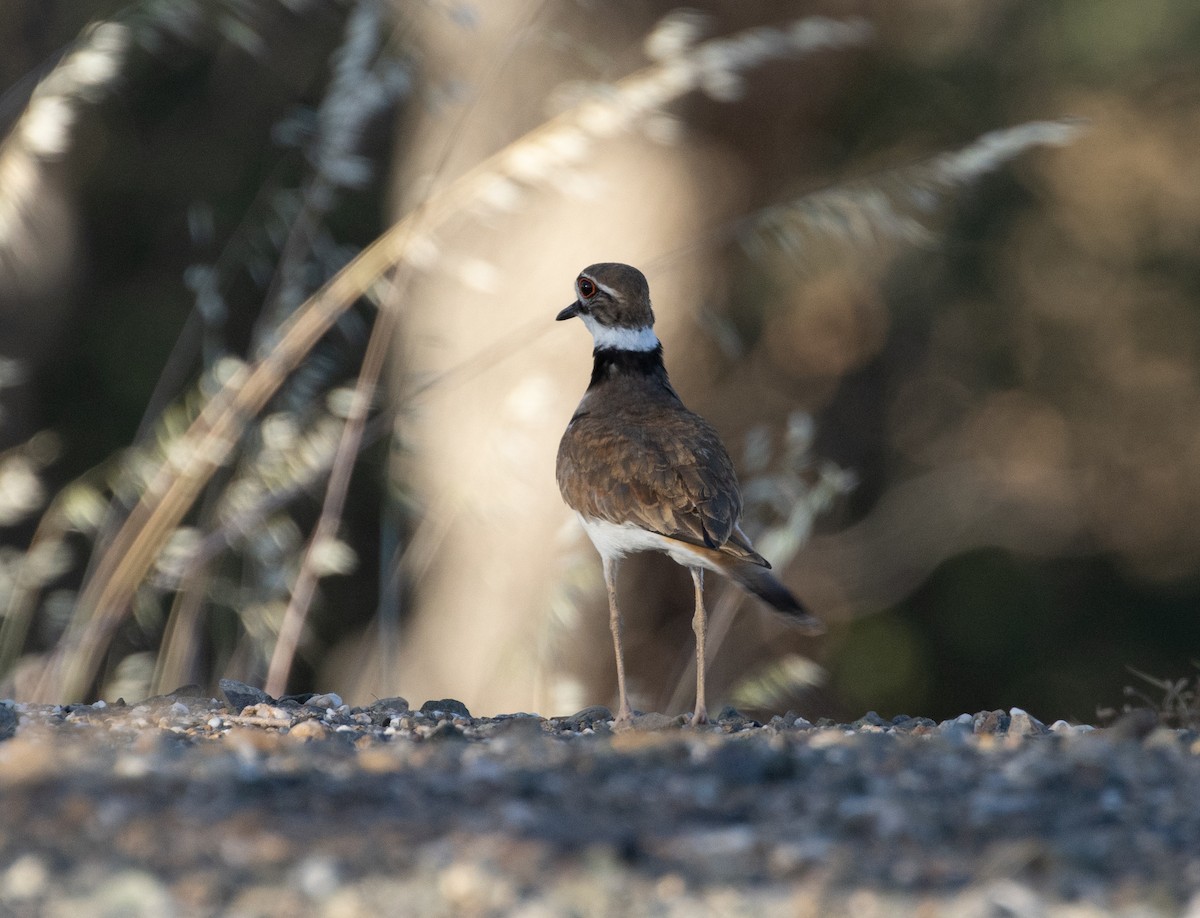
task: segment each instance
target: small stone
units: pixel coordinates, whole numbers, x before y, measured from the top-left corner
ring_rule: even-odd
[[[1011,719],[1008,714],[1002,710],[977,713],[973,719],[975,734],[1002,734],[1007,733]]]
[[[0,876],[0,901],[23,902],[42,896],[46,890],[50,879],[49,869],[41,858],[32,854],[25,854],[18,857]]]
[[[245,683],[230,679],[220,679],[219,688],[228,701],[231,709],[235,711],[240,711],[247,707],[260,704],[272,704],[273,700],[268,694],[261,690]]]
[[[542,722],[540,718],[532,716],[519,716],[500,719],[491,727],[490,735],[496,737],[506,737],[520,740],[540,736],[542,732]]]
[[[220,705],[217,701],[205,693],[199,686],[185,685],[170,693],[146,697],[138,702],[129,712],[141,717],[151,715],[161,718],[176,718],[210,710]]]
[[[974,734],[974,718],[970,715],[964,713],[955,718],[942,721],[937,728],[937,732],[951,741],[962,741]]]
[[[298,741],[314,741],[326,738],[330,732],[319,720],[309,719],[296,724],[291,727],[287,735],[291,738]]]
[[[344,703],[341,697],[334,693],[326,693],[324,694],[314,695],[304,702],[305,706],[323,709],[336,709],[341,707]]]
[[[304,858],[292,871],[292,885],[297,887],[311,900],[325,900],[341,887],[341,872],[338,864],[332,857],[313,854]]]
[[[655,731],[664,730],[675,726],[678,719],[655,711],[642,714],[633,714],[631,724],[635,729],[643,731]]]
[[[931,734],[938,729],[937,723],[931,719],[926,717],[908,717],[901,723],[895,724],[895,729],[899,732],[906,733],[910,735],[922,736]]]
[[[253,705],[242,710],[241,716],[279,722],[283,725],[290,724],[293,718],[292,713],[280,707],[265,703]]]
[[[11,738],[16,733],[19,723],[19,717],[9,702],[2,702],[0,705],[0,741]]]
[[[564,725],[573,730],[581,730],[599,723],[613,721],[613,714],[609,708],[599,705],[593,705],[585,708],[559,721]]]
[[[858,729],[865,727],[875,727],[882,728],[890,726],[890,722],[881,717],[876,711],[870,711],[849,725],[853,728]]]
[[[456,716],[469,719],[471,715],[466,707],[462,702],[452,699],[442,699],[440,700],[428,700],[421,706],[420,711],[426,714],[433,715],[440,714]]]
[[[408,712],[410,708],[409,703],[405,698],[398,696],[378,700],[371,704],[368,710],[373,713],[402,714]]]
[[[311,699],[315,697],[317,693],[311,692],[302,692],[285,695],[278,699],[278,704],[282,706],[293,707],[299,707],[308,704]]]
[[[1021,736],[1042,735],[1048,733],[1046,726],[1022,709],[1014,707],[1009,710],[1010,721],[1008,729],[1008,734]]]
[[[727,705],[721,708],[715,719],[717,723],[728,723],[739,724],[746,723],[748,719],[743,715],[733,706]]]
[[[455,726],[454,722],[447,720],[443,720],[435,725],[423,728],[424,735],[428,740],[449,741],[465,741],[467,738],[461,729]]]

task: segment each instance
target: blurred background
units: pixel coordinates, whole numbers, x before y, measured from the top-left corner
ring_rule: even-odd
[[[58,701],[141,696],[225,677],[263,684],[301,565],[321,577],[285,672],[287,691],[336,691],[348,700],[460,698],[476,713],[563,713],[616,696],[599,559],[558,497],[552,471],[557,440],[589,378],[591,341],[578,324],[554,324],[580,267],[600,260],[630,261],[648,275],[671,378],[686,402],[717,425],[736,460],[747,499],[746,529],[786,582],[830,624],[827,637],[802,640],[753,602],[714,587],[710,706],[855,718],[868,709],[935,717],[1017,705],[1044,719],[1096,720],[1139,676],[1192,677],[1200,656],[1200,101],[1200,9],[1186,0],[789,2],[385,2],[381,0],[8,0],[0,12],[0,695]],[[228,454],[178,523],[155,538],[152,566],[110,624],[88,631],[87,585],[114,574],[101,558],[138,501],[194,444],[185,432],[222,385],[237,389],[240,369],[275,352],[307,298],[392,226],[386,256],[261,409],[239,419]],[[678,712],[692,705],[690,580],[668,560],[649,556],[622,568],[629,673],[635,708]],[[369,338],[382,309],[389,361],[368,416],[336,537],[307,552]],[[68,652],[90,658],[84,682],[56,680],[55,661]]]

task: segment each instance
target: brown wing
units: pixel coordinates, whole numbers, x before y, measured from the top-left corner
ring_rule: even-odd
[[[742,507],[739,488],[730,458],[714,429],[700,417],[684,409],[654,417],[654,423],[617,424],[582,411],[573,418],[560,444],[556,475],[565,503],[587,518],[597,518],[618,524],[629,523],[687,543],[706,546],[765,565],[737,527]]]

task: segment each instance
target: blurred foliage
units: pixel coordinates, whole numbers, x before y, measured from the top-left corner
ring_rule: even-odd
[[[1138,684],[1124,688],[1126,697],[1132,699],[1122,706],[1122,714],[1129,715],[1135,712],[1148,710],[1154,713],[1159,721],[1171,728],[1195,730],[1200,727],[1200,675],[1177,678],[1160,678],[1131,669],[1132,674],[1138,679]],[[1101,709],[1100,716],[1106,719],[1114,717],[1117,712],[1113,709]]]
[[[754,375],[781,405],[782,447],[756,460],[754,431],[746,451],[747,498],[779,564],[797,556],[797,582],[832,582],[820,595],[841,618],[826,650],[824,707],[938,716],[1018,704],[1043,718],[1088,718],[1127,681],[1125,665],[1153,673],[1184,673],[1200,644],[1200,258],[1200,165],[1193,148],[1200,124],[1200,10],[1189,0],[1122,2],[908,0],[866,7],[871,40],[795,70],[786,60],[724,65],[722,55],[750,54],[746,43],[716,49],[638,130],[678,143],[701,137],[741,167],[740,215],[673,247],[710,246],[728,267],[730,295],[697,317],[727,374]],[[0,212],[0,357],[0,483],[0,659],[6,691],[27,691],[45,654],[63,634],[95,540],[106,540],[219,382],[271,348],[291,311],[386,228],[385,175],[407,153],[391,126],[413,100],[422,57],[382,4],[346,0],[144,3],[14,0],[0,12],[0,123],[13,129],[0,153],[0,183],[22,182],[13,210]],[[317,507],[375,307],[367,296],[325,336],[253,425],[168,545],[117,634],[95,691],[129,695],[223,675],[260,680]],[[383,495],[386,453],[408,450],[392,404],[376,414],[337,545],[290,685],[308,688],[325,655],[347,632],[382,633],[395,626],[375,614],[417,587],[390,572],[420,503],[411,492]],[[844,16],[845,3],[713,3],[647,33],[656,92],[681,76],[668,65],[699,39],[820,14]],[[795,706],[821,672],[785,651],[776,663],[747,669],[736,696],[762,708]],[[77,83],[33,92],[38,80],[97,36],[88,21],[121,24],[111,72],[76,70]],[[578,66],[620,101],[617,78],[647,64],[636,46],[606,52],[600,39]],[[57,149],[19,117],[42,102],[70,112],[67,144]],[[571,47],[572,31],[533,20],[536,49]],[[1087,121],[1084,133],[1047,139],[1067,115]],[[548,187],[552,163],[524,161]],[[554,20],[596,15],[583,3]]]

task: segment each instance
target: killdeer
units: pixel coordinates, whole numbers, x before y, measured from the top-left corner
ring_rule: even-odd
[[[556,315],[558,321],[579,316],[594,338],[594,362],[590,383],[559,444],[556,475],[562,498],[576,512],[602,560],[616,660],[619,698],[618,724],[630,721],[621,639],[621,619],[616,596],[618,562],[628,553],[661,551],[689,570],[694,584],[697,688],[692,724],[706,723],[704,571],[709,570],[729,577],[811,634],[825,629],[769,571],[769,562],[755,551],[738,523],[743,503],[732,463],[714,428],[685,407],[668,380],[661,344],[653,331],[654,318],[646,279],[638,269],[620,263],[599,263],[582,270],[575,282],[576,300]]]

